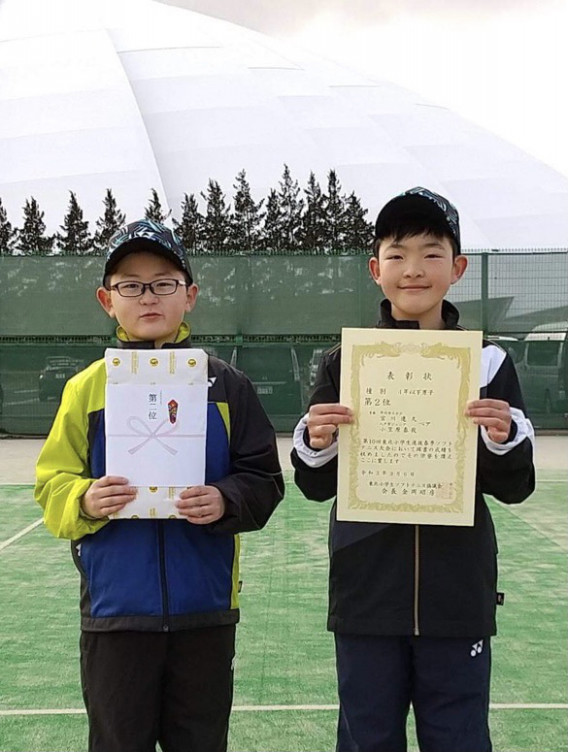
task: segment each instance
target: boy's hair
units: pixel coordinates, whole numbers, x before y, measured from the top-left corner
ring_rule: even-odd
[[[459,218],[457,210],[447,199],[425,188],[415,187],[391,199],[380,211],[375,224],[375,232],[373,246],[373,251],[377,256],[382,239],[393,237],[397,241],[424,233],[439,238],[447,237],[452,245],[454,257],[461,253]]]
[[[143,219],[131,223],[119,229],[109,240],[103,276],[103,286],[107,285],[108,278],[113,272],[120,261],[129,254],[142,251],[157,254],[167,259],[184,272],[188,284],[193,284],[193,277],[187,256],[187,252],[181,240],[172,230],[153,220]]]

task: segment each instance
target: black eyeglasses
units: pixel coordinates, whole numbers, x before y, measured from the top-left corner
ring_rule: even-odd
[[[177,290],[179,286],[189,286],[186,282],[175,279],[161,279],[148,283],[133,281],[128,281],[120,282],[110,286],[110,290],[116,290],[120,296],[130,298],[143,296],[147,288],[156,296],[165,296],[174,294]]]

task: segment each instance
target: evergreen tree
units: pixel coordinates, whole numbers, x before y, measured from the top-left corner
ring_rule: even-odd
[[[151,191],[151,198],[148,205],[145,210],[145,218],[151,220],[161,223],[166,219],[167,215],[163,210],[161,204],[157,191],[152,188]]]
[[[329,171],[328,178],[328,186],[324,201],[325,211],[326,215],[325,246],[326,250],[332,252],[337,252],[345,248],[345,197],[341,195],[341,185],[334,169]]]
[[[235,191],[234,198],[234,210],[230,219],[229,236],[229,247],[235,252],[242,252],[253,251],[259,248],[261,242],[260,225],[263,215],[261,211],[263,200],[256,204],[252,197],[249,183],[246,178],[246,173],[244,168],[237,176],[234,186]]]
[[[104,208],[104,215],[95,221],[97,229],[94,234],[93,243],[94,253],[102,255],[105,253],[110,239],[117,230],[124,225],[126,221],[125,214],[118,209],[116,200],[110,188],[106,192],[103,202]]]
[[[33,196],[28,202],[27,198],[23,211],[23,217],[24,221],[21,229],[18,231],[16,248],[24,255],[44,255],[50,253],[52,249],[54,240],[53,236],[45,236],[46,226],[44,220],[44,212],[40,211],[39,205]]]
[[[284,164],[284,169],[282,179],[279,184],[280,189],[278,194],[282,239],[282,247],[289,252],[297,251],[300,247],[300,239],[302,223],[303,199],[299,198],[300,188],[297,181],[293,180],[288,166]]]
[[[305,203],[306,207],[302,219],[302,223],[300,235],[301,248],[305,251],[312,252],[316,252],[324,247],[326,236],[326,229],[325,225],[326,219],[324,200],[321,188],[313,172],[311,172],[308,181],[307,187],[304,191],[306,198]]]
[[[195,254],[201,250],[203,246],[204,218],[199,211],[197,201],[194,194],[188,195],[187,192],[181,205],[182,209],[181,221],[179,222],[173,219],[173,223],[175,231],[182,241],[188,253]]]
[[[266,203],[266,211],[264,217],[261,245],[263,249],[269,253],[277,253],[282,249],[283,243],[280,206],[277,192],[271,188]]]
[[[57,234],[56,237],[58,246],[63,254],[72,254],[83,255],[92,251],[92,240],[88,231],[88,221],[84,220],[83,215],[83,211],[78,204],[75,193],[70,190],[70,199],[67,213],[60,228],[62,232]]]
[[[347,251],[355,251],[368,250],[373,237],[373,225],[366,220],[368,210],[363,208],[358,197],[352,192],[346,200],[346,204],[344,218],[344,246]]]
[[[207,193],[201,193],[202,197],[207,203],[206,215],[204,225],[204,247],[207,253],[218,253],[226,250],[230,225],[230,209],[226,204],[225,197],[218,182],[210,179],[208,185]]]
[[[12,225],[8,219],[7,212],[0,198],[0,255],[12,255],[16,245],[17,230]]]

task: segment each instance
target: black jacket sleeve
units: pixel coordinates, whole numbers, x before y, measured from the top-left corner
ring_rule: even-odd
[[[321,467],[313,468],[306,465],[298,455],[294,448],[291,453],[291,461],[295,470],[294,481],[306,498],[316,501],[325,501],[334,497],[337,492],[337,456]],[[338,403],[340,386],[339,381],[340,349],[336,348],[330,352],[324,355],[320,364],[312,396],[309,405],[324,403]],[[308,436],[305,434],[304,441],[308,443]]]
[[[284,483],[278,457],[275,432],[258,398],[251,382],[247,377],[239,373],[237,378],[231,379],[231,386],[227,391],[229,395],[230,431],[230,450],[231,472],[224,478],[211,484],[220,490],[226,502],[226,512],[222,518],[209,526],[210,532],[232,534],[261,529],[266,523],[284,495]]]
[[[502,502],[510,504],[523,502],[535,489],[535,471],[533,461],[533,447],[534,433],[530,422],[526,415],[526,411],[515,367],[508,353],[494,375],[482,392],[481,397],[503,400],[510,404],[513,420],[510,436],[505,444],[491,447],[481,435],[481,428],[478,449],[477,483],[482,493],[491,495]]]

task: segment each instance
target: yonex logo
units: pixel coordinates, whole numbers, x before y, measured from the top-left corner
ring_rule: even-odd
[[[482,652],[483,648],[483,640],[480,641],[475,643],[472,646],[470,654],[472,658],[476,657],[478,655]]]

